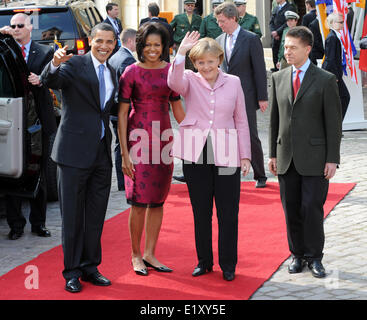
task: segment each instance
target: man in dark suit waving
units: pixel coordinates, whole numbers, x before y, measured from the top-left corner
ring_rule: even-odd
[[[278,175],[281,199],[286,219],[288,242],[293,259],[288,268],[289,273],[297,273],[302,272],[305,260],[314,276],[320,278],[325,277],[325,270],[321,262],[323,255],[324,238],[323,219],[324,215],[323,206],[327,196],[329,181],[335,174],[337,165],[340,161],[340,149],[342,121],[341,108],[336,77],[332,74],[315,66],[308,58],[313,44],[313,34],[308,28],[301,26],[289,30],[285,39],[285,57],[291,66],[272,75],[272,86],[270,103],[271,109],[269,137],[269,169],[274,175]]]
[[[53,107],[53,101],[48,88],[42,82],[40,75],[44,67],[53,58],[53,51],[51,47],[39,44],[31,40],[31,36],[32,26],[30,17],[23,13],[18,13],[11,18],[10,25],[2,28],[0,32],[12,35],[15,40],[18,44],[21,50],[30,72],[28,80],[31,84],[31,89],[35,98],[37,114],[42,126],[42,149],[41,180],[39,189],[35,199],[30,199],[30,205],[31,209],[29,219],[32,226],[31,231],[41,237],[48,237],[51,235],[49,231],[45,226],[47,206],[47,165],[49,153],[49,138],[56,130],[56,122]],[[7,221],[11,229],[8,235],[8,239],[15,240],[22,236],[26,220],[22,213],[22,199],[14,196],[7,196],[6,201]]]
[[[215,9],[214,13],[220,26],[224,33],[216,39],[224,50],[225,56],[221,68],[224,72],[238,76],[240,78],[245,97],[246,109],[250,131],[252,159],[251,163],[254,173],[254,178],[257,182],[255,187],[260,188],[265,187],[267,178],[265,174],[264,160],[261,142],[258,136],[256,111],[260,108],[264,112],[268,106],[267,85],[267,80],[263,49],[260,39],[256,34],[243,29],[238,24],[239,15],[236,7],[233,3],[225,2]]]
[[[111,142],[112,136],[109,126],[110,109],[113,104],[117,84],[115,71],[107,62],[116,44],[115,31],[109,24],[102,23],[97,25],[92,29],[89,41],[92,50],[84,56],[74,56],[66,54],[67,46],[55,52],[53,60],[45,68],[42,75],[46,84],[50,87],[56,89],[62,89],[63,108],[62,115],[52,152],[52,159],[58,164],[59,190],[59,195],[62,218],[62,242],[64,254],[64,267],[63,275],[66,280],[65,289],[70,292],[79,292],[82,288],[78,278],[100,286],[106,286],[112,283],[99,273],[97,267],[101,262],[101,237],[110,189],[112,165],[111,152]]]

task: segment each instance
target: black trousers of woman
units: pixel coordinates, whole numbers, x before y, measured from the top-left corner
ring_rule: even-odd
[[[183,170],[187,185],[194,216],[195,237],[195,241],[199,267],[208,268],[213,265],[212,232],[213,204],[214,200],[217,211],[218,227],[218,242],[219,264],[223,272],[234,272],[237,262],[238,218],[240,191],[240,168],[216,167],[210,156],[206,156],[209,148],[209,155],[212,154],[212,149],[205,144],[203,151],[197,163],[188,163],[184,161],[183,166]]]

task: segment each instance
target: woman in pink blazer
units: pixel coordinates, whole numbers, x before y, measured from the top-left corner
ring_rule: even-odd
[[[186,116],[180,124],[180,129],[174,141],[173,150],[173,156],[184,160],[183,171],[187,184],[194,215],[195,238],[198,263],[192,275],[199,276],[211,271],[213,266],[212,239],[212,223],[213,197],[216,205],[219,229],[218,247],[219,251],[219,263],[222,270],[224,279],[230,281],[234,279],[237,259],[238,216],[240,193],[240,172],[247,176],[250,168],[251,153],[249,132],[243,91],[238,77],[224,73],[218,68],[223,59],[224,52],[214,39],[206,38],[198,40],[200,36],[197,31],[186,35],[180,46],[178,53],[168,73],[168,84],[170,88],[184,97],[186,106]],[[189,56],[198,72],[184,69],[185,53],[190,50]]]

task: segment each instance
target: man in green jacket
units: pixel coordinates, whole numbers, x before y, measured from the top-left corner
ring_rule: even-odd
[[[216,18],[214,16],[213,12],[212,13],[206,16],[202,21],[200,28],[200,34],[201,38],[208,37],[215,39],[220,35],[221,35],[223,31],[222,30],[218,25]],[[212,0],[212,3],[211,1],[213,11],[217,6],[224,2],[224,0]]]
[[[187,32],[199,31],[202,20],[200,16],[194,13],[195,5],[197,0],[184,0],[184,5],[185,13],[179,14],[174,17],[170,24],[174,30],[174,34],[173,38],[174,42],[174,49],[178,49],[180,44]]]
[[[306,262],[314,277],[321,278],[326,276],[325,270],[321,262],[322,258],[325,239],[323,224],[324,215],[323,206],[327,198],[329,181],[335,174],[337,166],[340,162],[340,147],[342,131],[342,117],[341,106],[336,76],[316,66],[308,59],[313,45],[313,34],[308,28],[301,26],[290,29],[286,35],[284,48],[286,60],[291,66],[272,74],[272,83],[270,105],[269,154],[269,171],[278,176],[281,199],[285,216],[289,249],[293,258],[288,268],[288,272],[292,274],[302,272]]]
[[[257,17],[250,14],[246,12],[246,8],[247,0],[235,0],[234,3],[236,6],[239,13],[240,18],[238,24],[244,29],[253,32],[259,36],[260,38],[262,37],[262,33],[260,27]]]

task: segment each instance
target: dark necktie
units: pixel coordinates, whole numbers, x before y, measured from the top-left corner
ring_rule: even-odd
[[[296,70],[296,75],[294,79],[293,80],[293,89],[294,99],[295,99],[299,90],[301,84],[300,81],[299,75],[301,71],[301,70],[297,69],[299,70]]]
[[[26,56],[25,47],[23,44],[21,47],[22,54],[24,59],[26,59]]]
[[[104,68],[105,68],[103,64],[100,64],[99,67],[99,88],[100,102],[100,106],[103,111],[104,107],[106,94],[106,90],[104,74]],[[104,124],[102,119],[102,130],[101,139],[103,138],[105,133],[105,129]]]

